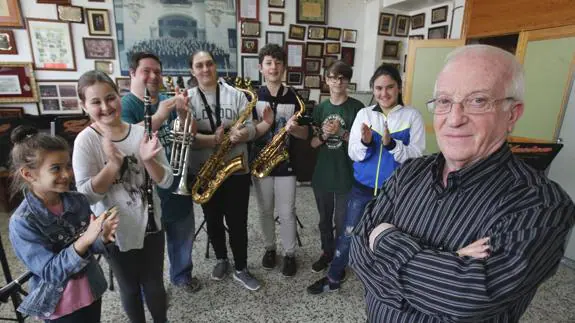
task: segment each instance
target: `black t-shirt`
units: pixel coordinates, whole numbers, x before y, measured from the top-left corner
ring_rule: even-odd
[[[286,87],[281,87],[277,97],[272,96],[266,86],[261,86],[257,93],[258,97],[258,101],[253,111],[254,120],[262,121],[263,115],[263,111],[268,104],[274,111],[275,117],[275,122],[268,131],[262,136],[254,141],[251,148],[250,161],[254,160],[262,149],[271,141],[274,135],[284,128],[288,120],[296,113],[301,110],[293,89]],[[287,161],[282,162],[275,167],[270,174],[270,176],[295,176],[295,171],[290,157]],[[293,154],[293,148],[291,134],[286,137],[286,144],[288,148],[288,152],[290,156]]]

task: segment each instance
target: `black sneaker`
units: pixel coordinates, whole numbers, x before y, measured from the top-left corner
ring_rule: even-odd
[[[339,290],[340,288],[340,283],[331,283],[327,277],[323,277],[323,278],[317,281],[313,284],[307,287],[307,292],[312,295],[316,295],[321,294],[325,292],[334,292]]]
[[[297,271],[297,267],[296,263],[295,256],[287,256],[287,255],[283,258],[283,262],[282,275],[286,277],[294,277]]]
[[[323,253],[317,261],[312,264],[312,271],[316,273],[322,272],[323,270],[327,269],[332,260],[332,257],[328,256],[327,254]]]
[[[276,251],[274,250],[267,250],[264,255],[262,259],[262,264],[263,268],[267,270],[271,270],[275,268],[276,264]]]

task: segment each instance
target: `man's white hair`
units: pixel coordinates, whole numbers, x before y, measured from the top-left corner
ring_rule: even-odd
[[[488,57],[494,60],[494,66],[496,60],[500,63],[496,65],[504,66],[506,70],[501,74],[510,76],[505,81],[505,96],[514,98],[516,100],[523,101],[524,97],[524,75],[522,66],[517,60],[514,55],[509,52],[493,46],[485,45],[467,45],[456,49],[448,54],[442,71],[452,62],[462,56],[471,55]],[[434,93],[436,93],[437,87],[437,80],[435,86]]]

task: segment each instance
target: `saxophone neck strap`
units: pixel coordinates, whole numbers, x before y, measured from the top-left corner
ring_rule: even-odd
[[[198,91],[199,93],[209,120],[212,131],[212,133],[215,133],[217,128],[221,125],[221,117],[220,94],[220,87],[219,82],[216,86],[216,95],[215,116],[216,120],[214,121],[213,112],[207,100],[206,96],[198,86]]]

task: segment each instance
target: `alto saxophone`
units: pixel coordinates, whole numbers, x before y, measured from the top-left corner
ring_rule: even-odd
[[[250,165],[252,175],[258,178],[262,178],[268,176],[271,171],[279,164],[289,158],[289,154],[285,143],[288,135],[286,127],[283,127],[261,151],[254,161]],[[296,98],[301,109],[295,114],[299,118],[305,113],[305,105],[296,93]]]
[[[246,169],[243,153],[226,163],[226,157],[234,145],[230,139],[229,131],[224,137],[216,152],[203,164],[198,173],[195,181],[191,189],[191,193],[193,201],[199,204],[203,204],[209,201],[215,192],[229,176],[238,171]],[[238,127],[244,124],[247,119],[252,117],[252,111],[257,102],[258,98],[255,92],[251,90],[236,88],[236,89],[249,95],[251,99],[242,113],[232,127]]]

